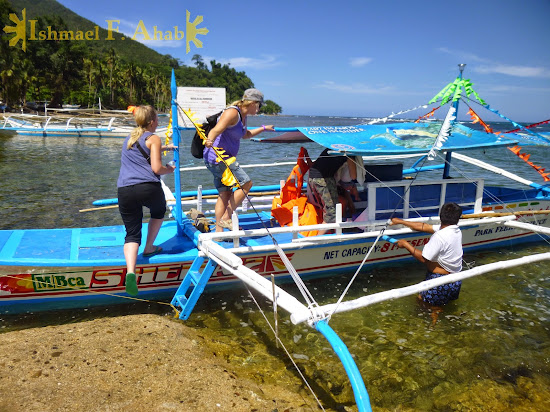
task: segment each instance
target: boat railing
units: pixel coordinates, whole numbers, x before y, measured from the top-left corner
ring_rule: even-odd
[[[5,129],[8,122],[11,117],[12,116],[4,116],[4,123],[2,128]]]
[[[213,240],[232,239],[234,248],[228,249],[236,253],[275,251],[276,246],[272,244],[264,245],[251,245],[249,241],[247,246],[240,246],[240,239],[292,233],[292,238],[290,242],[277,244],[282,249],[298,249],[307,246],[328,243],[334,243],[372,238],[372,242],[381,235],[381,230],[385,229],[383,233],[389,236],[395,236],[413,233],[410,228],[401,228],[387,229],[388,220],[381,220],[369,222],[347,221],[342,221],[342,204],[336,204],[336,222],[303,226],[298,226],[298,207],[293,208],[293,224],[290,226],[239,230],[239,221],[236,213],[232,215],[233,231],[203,233],[198,236],[198,246],[200,251],[202,243]],[[515,220],[516,215],[490,217],[490,213],[488,217],[461,220],[458,226],[465,226],[495,224],[500,224]],[[318,236],[304,236],[300,233],[315,230],[334,230],[335,234],[328,236],[324,235]],[[407,220],[434,224],[439,223],[439,217],[436,215],[428,217],[412,218]],[[344,232],[350,229],[356,229],[356,231]]]
[[[439,210],[443,204],[449,201],[453,201],[463,207],[473,207],[475,213],[481,212],[483,196],[484,180],[480,179],[474,181],[467,179],[441,179],[428,182],[418,181],[411,182],[406,180],[366,183],[368,217],[368,221],[374,221],[382,216],[398,212],[402,214],[403,218],[409,218],[412,210],[416,211]],[[456,190],[448,191],[449,187],[454,185]],[[401,207],[394,207],[401,204]]]
[[[413,215],[413,211],[419,215],[431,211],[433,215],[437,215],[443,204],[450,201],[455,202],[465,209],[473,209],[474,213],[481,213],[484,184],[483,178],[473,181],[465,179],[443,179],[427,182],[411,182],[406,180],[366,183],[361,193],[364,200],[354,201],[356,210],[366,209],[365,216],[357,226],[374,228],[378,221],[385,221],[394,215],[409,218]],[[214,215],[214,206],[217,200],[217,195],[204,195],[200,184],[195,195],[181,200],[182,207],[187,206],[194,208],[206,215]],[[239,212],[246,212],[252,209],[257,210],[271,210],[273,198],[280,195],[276,190],[255,195],[254,191],[249,193],[251,205],[246,197],[242,205],[236,210]],[[354,227],[348,222],[342,227]],[[286,183],[282,180],[279,187],[281,187]]]
[[[66,124],[66,126],[65,130],[69,130],[68,129],[70,125],[70,123],[74,118],[75,117],[70,117],[72,118],[69,118]],[[76,124],[75,127],[77,127]]]

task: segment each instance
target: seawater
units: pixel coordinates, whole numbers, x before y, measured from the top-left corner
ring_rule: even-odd
[[[446,306],[434,325],[431,311],[412,297],[389,301],[351,312],[334,315],[329,323],[352,353],[366,384],[374,410],[456,411],[550,410],[550,269],[546,261],[521,267],[497,271],[464,281],[459,299]],[[116,208],[87,212],[78,211],[91,207],[94,200],[115,197],[122,139],[28,137],[0,131],[0,200],[0,229],[76,227],[122,224]],[[313,409],[315,404],[282,347],[277,347],[270,326],[274,318],[272,304],[241,287],[234,290],[204,294],[186,325],[201,331],[214,351],[255,380],[288,386],[303,392]],[[292,325],[286,313],[280,311],[278,332],[281,340],[324,406],[331,411],[347,406],[353,408],[354,396],[341,363],[322,335],[305,325]],[[171,310],[153,302],[67,312],[36,313],[0,318],[0,331],[80,321],[97,317],[150,312],[172,316]],[[351,287],[346,299],[413,284],[423,279],[422,264],[412,262],[406,265],[380,267],[360,274]],[[295,161],[300,144],[266,145],[243,140],[238,159],[243,164]],[[365,119],[296,116],[258,117],[250,119],[252,125],[275,124],[280,127],[323,125],[352,125],[361,123]],[[488,152],[476,151],[472,155],[541,183],[541,176],[505,148]],[[331,277],[306,281],[320,305],[336,301],[350,280],[351,274],[335,273]],[[548,244],[542,244],[466,254],[465,260],[479,265],[548,251]],[[249,172],[256,185],[273,184],[288,176],[289,167],[259,168]],[[213,184],[207,171],[182,173],[183,190],[194,190],[198,183],[209,189]],[[181,149],[183,166],[198,166],[203,162],[188,155],[191,132],[184,132]],[[544,166],[550,151],[545,148],[525,148],[534,163]],[[461,164],[450,173],[456,177],[479,178],[479,172],[470,166]],[[322,150],[315,143],[304,144],[314,159]],[[298,297],[298,292],[291,284],[282,286]],[[537,130],[547,132],[550,128],[544,125]],[[404,160],[404,167],[409,167],[413,161]],[[509,184],[501,177],[496,184]],[[172,186],[173,177],[166,181]]]

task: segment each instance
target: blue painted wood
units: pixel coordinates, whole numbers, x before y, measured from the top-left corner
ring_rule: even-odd
[[[382,239],[387,241],[393,244],[397,243],[397,239],[396,239],[392,237],[386,236],[388,235],[384,235],[383,234]]]
[[[370,398],[359,370],[352,357],[346,345],[328,324],[326,320],[316,322],[315,327],[329,342],[340,359],[349,378],[352,387],[359,412],[371,412]]]
[[[216,263],[209,259],[201,273],[200,269],[205,259],[204,257],[197,256],[185,276],[171,302],[176,308],[180,307],[180,313],[179,318],[183,320],[187,320],[192,312],[208,281],[217,265]]]

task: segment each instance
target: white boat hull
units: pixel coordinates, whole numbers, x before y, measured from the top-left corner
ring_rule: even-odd
[[[16,248],[6,242],[0,252],[0,312],[9,313],[28,311],[47,310],[131,302],[125,292],[124,284],[126,269],[121,245],[119,254],[101,264],[86,265],[84,260],[72,265],[55,265],[54,260],[48,265],[31,266],[17,265],[26,259],[12,259],[15,265],[8,265],[5,258],[11,249],[14,256]],[[356,271],[376,239],[372,237],[308,244],[308,238],[301,238],[304,242],[295,241],[280,244],[300,277],[337,276]],[[146,259],[140,257],[136,271],[140,297],[147,299],[171,299],[198,252],[192,249],[182,253],[176,254],[177,244],[172,251],[169,245],[177,241],[174,225],[164,225],[159,235],[166,253]],[[504,247],[529,242],[543,241],[539,234],[509,227],[501,222],[487,225],[462,226],[464,251],[466,255],[472,250]],[[245,252],[234,250],[246,266],[266,278],[273,274],[279,281],[290,276],[276,251]],[[377,265],[390,264],[414,260],[409,253],[387,241],[380,240],[374,247],[362,270],[367,272]],[[207,288],[233,287],[239,281],[236,277],[218,267],[209,280]],[[428,242],[430,235],[423,233],[411,233],[403,237],[417,247],[421,247]],[[548,215],[532,215],[521,220],[550,228]],[[72,245],[70,249],[83,249],[92,245],[81,240],[81,245]],[[539,210],[550,210],[550,201],[541,201]],[[103,237],[113,230],[104,227]],[[233,250],[230,243],[224,241],[225,248]],[[76,236],[73,232],[69,237],[74,240]],[[14,243],[17,236],[11,234]]]

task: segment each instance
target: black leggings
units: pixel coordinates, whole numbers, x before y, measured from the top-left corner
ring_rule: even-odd
[[[118,188],[118,204],[120,213],[126,229],[125,243],[131,242],[141,244],[142,233],[143,206],[149,208],[151,217],[155,219],[163,219],[166,212],[166,203],[164,193],[160,183],[154,182],[147,182]]]

